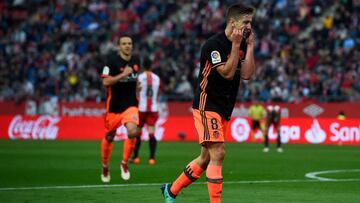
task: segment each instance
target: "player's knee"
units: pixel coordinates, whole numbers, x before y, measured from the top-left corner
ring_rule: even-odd
[[[153,135],[155,130],[155,127],[151,125],[148,125],[148,131],[150,135]]]
[[[138,130],[135,126],[134,128],[129,128],[128,131],[128,136],[129,138],[133,138],[137,136],[138,134]]]
[[[218,159],[222,161],[224,160],[225,154],[225,149],[221,149],[223,150],[219,150],[218,155]]]
[[[139,130],[138,126],[135,123],[129,122],[125,124],[127,130],[128,138],[133,138],[137,136],[139,131]]]
[[[220,147],[215,151],[214,156],[213,158],[212,156],[212,159],[222,162],[224,160],[225,154],[225,149],[224,147]]]
[[[105,139],[108,140],[106,141],[110,143],[113,142],[115,134],[115,133],[116,132],[112,131],[110,132],[109,132],[105,134]]]
[[[200,156],[199,163],[200,167],[204,169],[206,169],[208,164],[209,164],[210,160],[210,156],[208,155],[206,156]]]

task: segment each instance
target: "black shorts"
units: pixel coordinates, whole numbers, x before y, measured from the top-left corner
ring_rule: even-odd
[[[252,128],[253,130],[260,129],[260,121],[258,120],[252,120]]]
[[[278,128],[280,125],[280,120],[276,119],[268,119],[266,123],[267,128],[268,128],[272,125],[275,127],[273,128]]]

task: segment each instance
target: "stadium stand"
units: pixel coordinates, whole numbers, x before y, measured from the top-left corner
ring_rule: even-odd
[[[115,1],[76,0],[68,1],[56,1],[34,0],[29,2],[22,0],[8,0],[0,2],[0,101],[15,101],[20,102],[30,99],[37,101],[52,99],[59,101],[104,101],[105,92],[101,84],[100,74],[104,56],[114,47],[112,43],[117,36],[126,32],[135,38],[135,52],[142,57],[149,56],[153,59],[154,72],[160,76],[164,83],[164,95],[167,99],[180,101],[191,100],[199,64],[199,49],[206,38],[220,30],[224,23],[221,19],[225,14],[225,6],[236,1],[201,0],[189,1],[157,1],[153,0]],[[257,71],[254,79],[250,82],[244,81],[238,97],[240,101],[249,101],[255,97],[263,101],[299,102],[309,100],[324,102],[341,101],[360,101],[360,15],[360,1],[342,0],[270,0],[247,0],[257,8],[254,26],[257,40],[256,49]]]

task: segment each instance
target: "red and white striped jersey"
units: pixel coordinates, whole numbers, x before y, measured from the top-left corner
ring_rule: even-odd
[[[279,123],[281,118],[281,107],[278,105],[271,105],[271,104],[267,106],[267,118],[268,122],[273,123]]]
[[[140,86],[139,99],[139,111],[142,112],[157,112],[158,110],[158,95],[160,84],[160,78],[155,74],[151,72],[145,71],[138,76],[138,85]]]
[[[279,113],[280,113],[281,109],[279,105],[271,105],[271,104],[267,106],[267,109],[268,113],[274,112]]]

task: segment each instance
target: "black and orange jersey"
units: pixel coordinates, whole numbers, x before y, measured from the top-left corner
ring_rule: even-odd
[[[241,61],[245,59],[247,43],[243,40],[240,46],[240,58],[236,72],[232,80],[227,80],[220,75],[216,69],[219,66],[225,64],[230,56],[232,42],[226,37],[225,32],[220,32],[209,38],[204,44],[201,49],[200,68],[197,87],[193,103],[193,108],[202,111],[214,111],[221,115],[222,118],[229,120],[236,101],[236,98],[240,83],[240,75]]]
[[[138,57],[134,56],[131,57],[130,61],[127,61],[121,58],[117,52],[112,52],[108,57],[107,55],[107,60],[103,68],[102,77],[115,76],[119,74],[124,70],[126,66],[130,66],[133,70],[133,73],[114,84],[108,87],[108,94],[106,104],[106,108],[107,112],[120,113],[124,111],[128,108],[133,106],[137,107],[138,101],[136,95],[136,89],[138,70],[139,72],[140,61]]]

